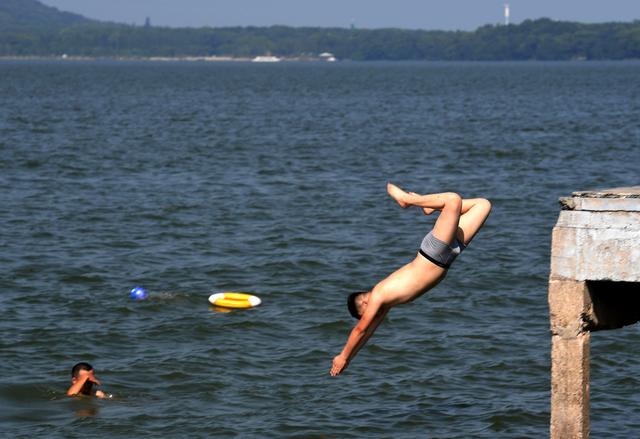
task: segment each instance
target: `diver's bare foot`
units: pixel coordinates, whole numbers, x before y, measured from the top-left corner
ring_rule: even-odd
[[[389,182],[387,185],[387,190],[389,194],[400,206],[403,210],[411,205],[406,201],[405,201],[408,194],[397,186]]]

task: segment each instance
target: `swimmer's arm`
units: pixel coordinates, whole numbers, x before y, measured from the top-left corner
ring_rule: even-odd
[[[377,319],[382,304],[379,299],[370,301],[367,307],[364,314],[351,332],[345,346],[340,354],[334,358],[332,367],[330,373],[333,377],[337,375],[346,368],[349,362],[355,355],[358,351],[367,341],[371,336],[384,316],[384,315]]]
[[[85,384],[89,379],[88,375],[83,377],[79,377],[75,383],[71,385],[69,389],[67,391],[67,396],[73,396],[79,394],[81,390]]]
[[[87,380],[87,376],[83,378],[79,379],[73,384],[70,387],[67,391],[67,396],[73,396],[78,394],[84,385]]]
[[[79,394],[84,385],[85,385],[86,381],[90,381],[100,386],[100,381],[94,376],[93,371],[86,371],[82,370],[77,378],[75,383],[73,383],[67,391],[67,396],[73,396]]]

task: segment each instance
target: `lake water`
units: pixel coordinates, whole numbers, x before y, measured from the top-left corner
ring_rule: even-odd
[[[579,190],[640,184],[640,63],[281,63],[276,65],[171,63],[1,61],[0,66],[0,338],[0,413],[3,437],[127,438],[132,437],[450,438],[543,437],[548,435],[550,355],[547,292],[551,230],[559,213],[558,198]],[[495,208],[486,225],[441,285],[412,304],[396,308],[343,375],[332,379],[327,373],[354,323],[345,310],[346,294],[369,287],[412,258],[434,218],[400,209],[384,192],[387,180],[417,192],[457,191],[466,197],[485,196]],[[640,434],[639,332],[635,326],[592,335],[592,437],[630,437]],[[113,400],[76,400],[65,396],[72,364],[89,360]],[[207,303],[209,294],[225,290],[253,292],[264,302],[256,309],[222,313]],[[131,302],[127,292],[138,284],[150,291],[149,301]]]

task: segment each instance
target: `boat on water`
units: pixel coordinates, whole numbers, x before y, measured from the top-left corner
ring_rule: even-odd
[[[328,52],[324,52],[319,55],[319,58],[327,62],[336,62],[337,60],[333,54]]]
[[[268,63],[279,62],[282,60],[279,58],[275,56],[267,55],[265,56],[257,56],[251,60],[253,61],[251,62],[257,62]]]

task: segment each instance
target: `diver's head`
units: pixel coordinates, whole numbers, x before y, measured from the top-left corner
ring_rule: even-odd
[[[364,313],[368,303],[370,292],[366,291],[361,292],[356,292],[349,295],[347,299],[347,307],[351,316],[357,319],[360,319]]]

